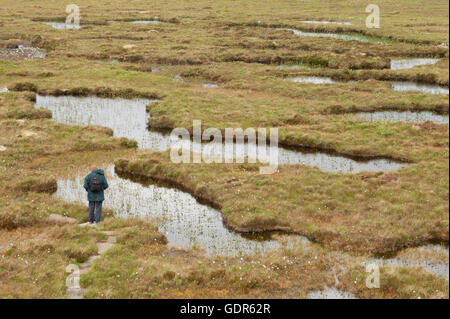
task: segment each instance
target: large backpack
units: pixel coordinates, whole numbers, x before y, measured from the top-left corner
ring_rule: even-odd
[[[91,175],[92,177],[90,183],[90,190],[95,193],[100,192],[104,189],[103,188],[101,181],[101,175],[97,174],[98,175]]]

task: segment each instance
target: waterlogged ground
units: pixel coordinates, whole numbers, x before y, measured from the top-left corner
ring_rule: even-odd
[[[391,111],[385,111],[383,112],[375,112],[357,113],[356,116],[357,116],[370,121],[377,121],[400,122],[410,122],[414,123],[427,122],[431,122],[439,124],[449,124],[449,115],[441,115],[431,112],[424,111],[422,112],[417,112],[405,111],[401,112]]]
[[[336,33],[314,32],[306,32],[301,30],[286,28],[288,29],[282,29],[285,30],[290,31],[294,33],[296,35],[304,37],[317,37],[332,38],[340,40],[349,41],[354,41],[367,42],[372,41],[378,44],[385,44],[383,43],[385,42],[381,41],[372,40],[367,37],[359,35],[340,34]]]
[[[334,287],[325,287],[325,289],[320,291],[315,291],[308,293],[307,299],[357,299],[353,294],[343,291],[338,290]]]
[[[299,164],[316,167],[326,172],[357,173],[361,171],[384,171],[401,169],[405,164],[386,159],[362,160],[357,160],[313,150],[296,151],[270,145],[259,146],[251,143],[230,143],[214,142],[204,145],[187,140],[179,140],[168,135],[148,130],[147,123],[150,116],[145,109],[147,105],[156,101],[137,99],[132,100],[120,99],[110,99],[90,97],[80,97],[62,96],[58,97],[37,95],[35,107],[39,109],[44,108],[51,111],[53,119],[59,122],[72,125],[98,125],[112,128],[114,136],[125,137],[137,141],[139,148],[163,151],[173,148],[183,149],[203,154],[205,158],[212,160],[244,162],[250,159],[256,159],[264,163],[277,164]]]
[[[137,20],[135,21],[131,21],[131,23],[138,24],[159,24],[163,22],[156,20]]]
[[[410,58],[412,59],[407,59],[391,60],[390,68],[393,70],[407,69],[423,65],[429,65],[437,63],[440,59],[426,58]]]
[[[429,94],[449,94],[449,90],[446,88],[433,85],[430,85],[412,82],[408,82],[393,81],[391,84],[393,90],[398,91],[420,91]],[[303,76],[299,77],[294,77],[287,80],[297,83],[324,84],[335,84],[344,83],[332,79],[328,77],[312,77]],[[351,83],[354,81],[350,81],[346,83]]]
[[[236,233],[229,231],[225,226],[220,212],[205,205],[199,204],[193,196],[173,188],[160,187],[153,185],[145,186],[117,176],[114,171],[114,167],[110,166],[107,170],[106,175],[110,188],[105,192],[108,199],[104,203],[104,207],[112,209],[115,216],[122,218],[134,217],[157,220],[159,231],[167,237],[169,246],[184,249],[192,249],[194,246],[205,250],[207,255],[216,255],[235,256],[251,254],[261,254],[281,247],[280,243],[274,240],[258,241],[247,239]],[[58,189],[54,196],[65,201],[86,203],[86,192],[83,187],[84,175],[72,180],[58,180]]]
[[[288,80],[298,83],[303,83],[322,84],[327,84],[340,83],[337,81],[335,81],[330,78],[324,77],[296,77]]]
[[[80,97],[62,96],[58,97],[37,95],[35,107],[39,109],[44,108],[52,111],[52,118],[59,122],[71,125],[77,125],[81,126],[96,125],[107,127],[113,130],[114,137],[126,137],[136,141],[139,147],[144,149],[161,150],[166,150],[168,146],[169,138],[160,133],[152,132],[147,129],[147,125],[149,114],[145,111],[148,104],[157,102],[144,99],[135,99],[131,100],[119,98],[115,99],[111,99],[92,97]]]
[[[48,25],[54,28],[54,29],[65,30],[63,29],[73,30],[77,30],[81,28],[81,27],[82,26],[71,23],[55,22],[44,22],[44,24]]]
[[[448,298],[448,168],[448,3],[441,1],[379,2],[383,15],[381,28],[367,29],[364,1],[335,4],[330,1],[239,1],[235,3],[203,1],[171,1],[150,6],[147,1],[83,1],[79,4],[82,18],[80,29],[67,28],[64,3],[44,1],[38,5],[22,0],[0,6],[0,270],[0,296],[10,298],[66,298],[66,265],[85,263],[97,255],[97,245],[105,242],[103,231],[114,231],[118,243],[80,277],[85,297],[100,298]],[[280,147],[263,150],[253,144],[170,140],[166,133],[178,126],[192,132],[194,120],[201,120],[203,128],[278,128]],[[80,184],[92,164],[107,169],[111,187],[107,192],[103,223],[96,228],[77,226],[87,221],[86,195]],[[170,161],[169,149],[175,141],[182,149],[203,153],[203,163],[180,164]],[[367,263],[380,266],[380,289],[368,289],[365,284]],[[241,158],[244,163],[206,163],[204,159]],[[278,163],[276,174],[259,174],[260,167]],[[74,224],[57,224],[54,215],[71,217]],[[262,231],[256,236],[242,236],[240,232]],[[195,198],[204,199],[217,209],[199,203]],[[254,164],[243,160],[247,157],[261,161]],[[121,177],[114,174],[113,162]]]
[[[447,88],[431,85],[422,84],[411,82],[404,82],[394,81],[393,83],[392,81],[392,86],[393,90],[400,91],[420,91],[431,94],[444,94],[448,95],[449,93],[449,89]]]

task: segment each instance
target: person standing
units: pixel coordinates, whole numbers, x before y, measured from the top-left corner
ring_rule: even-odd
[[[102,206],[103,202],[105,199],[104,192],[109,186],[106,179],[104,175],[104,170],[96,168],[95,166],[91,168],[91,172],[85,178],[83,187],[84,187],[88,194],[89,208],[89,223],[93,224],[101,222]]]

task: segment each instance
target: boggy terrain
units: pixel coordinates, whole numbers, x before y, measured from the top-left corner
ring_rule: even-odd
[[[80,277],[85,298],[267,297],[300,298],[317,296],[317,292],[336,288],[350,296],[365,298],[448,298],[448,280],[423,265],[448,266],[448,250],[425,244],[448,244],[448,176],[449,172],[448,123],[369,121],[354,113],[381,111],[429,111],[448,118],[448,3],[439,1],[398,4],[381,0],[381,29],[365,28],[365,2],[354,4],[308,1],[300,5],[287,1],[242,1],[234,5],[215,1],[155,3],[79,0],[81,30],[56,29],[42,22],[64,22],[66,8],[56,2],[3,1],[0,11],[0,297],[7,298],[66,297],[66,266],[72,263],[81,264],[96,254],[96,244],[105,240],[104,230],[115,230],[118,243]],[[192,132],[193,120],[201,120],[204,128],[279,128],[279,145],[362,160],[381,159],[403,163],[402,168],[384,171],[326,172],[318,165],[282,164],[274,175],[259,175],[259,164],[172,164],[167,151],[141,148],[138,141],[116,136],[112,128],[59,123],[49,110],[34,107],[36,96],[65,96],[159,100],[148,104],[148,129],[155,132],[182,126]],[[107,168],[114,164],[116,172],[123,178],[148,185],[157,183],[180,189],[219,211],[227,230],[253,234],[252,240],[274,240],[281,246],[263,254],[207,255],[200,243],[185,249],[172,245],[159,218],[119,218],[121,212],[106,208],[103,224],[94,229],[76,225],[87,221],[86,204],[68,201],[55,195],[60,180],[71,180],[86,173],[92,163]],[[395,257],[408,262],[381,265],[381,288],[367,289],[364,262],[373,257]],[[447,94],[394,90],[394,82],[409,82],[447,89]],[[437,58],[437,63],[402,69],[390,69],[392,59]],[[364,37],[363,41],[297,35],[288,29]],[[333,80],[323,84],[290,81],[300,77],[324,77]],[[52,213],[75,218],[77,223],[61,224],[49,218]],[[300,22],[314,20],[348,22],[352,24],[317,24]],[[156,20],[162,23],[130,23],[137,20]]]

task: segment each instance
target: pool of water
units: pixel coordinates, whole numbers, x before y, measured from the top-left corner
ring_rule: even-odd
[[[155,101],[140,99],[129,100],[125,99],[109,99],[93,97],[84,97],[62,96],[58,97],[37,95],[35,108],[45,108],[51,111],[53,119],[61,123],[84,126],[91,125],[98,125],[112,128],[115,137],[126,137],[138,141],[138,148],[165,151],[172,146],[193,151],[200,150],[204,157],[213,158],[221,156],[225,159],[232,159],[244,161],[245,157],[256,158],[264,163],[274,163],[271,154],[277,154],[278,164],[298,164],[316,167],[323,171],[330,172],[356,173],[362,171],[377,171],[396,170],[401,168],[406,164],[386,159],[360,160],[329,153],[309,150],[293,150],[268,145],[264,148],[252,143],[197,143],[190,140],[186,141],[176,140],[167,135],[147,130],[147,123],[150,116],[146,111],[146,105]]]
[[[435,85],[423,84],[419,84],[419,83],[404,81],[406,82],[394,81],[390,83],[392,83],[392,89],[398,91],[420,91],[425,93],[434,94],[449,94],[449,90],[448,88],[440,87]]]
[[[310,299],[358,299],[354,295],[348,292],[342,291],[334,287],[330,287],[326,286],[324,290],[312,291],[308,293],[307,298]]]
[[[146,111],[146,105],[156,102],[156,100],[138,99],[124,99],[120,98],[112,99],[92,97],[84,97],[62,96],[58,97],[37,95],[35,108],[46,108],[52,112],[52,118],[57,121],[65,124],[85,126],[92,125],[97,125],[111,128],[115,137],[126,137],[137,141],[140,148],[156,150],[162,151],[167,149],[167,145],[168,139],[162,134],[148,131],[147,126],[147,122],[149,117]]]
[[[112,209],[116,217],[126,218],[130,217],[147,218],[155,219],[158,224],[158,230],[167,237],[169,247],[175,247],[189,250],[195,246],[205,249],[207,255],[223,255],[234,256],[268,252],[283,247],[281,243],[275,240],[258,241],[246,238],[229,230],[224,226],[222,216],[220,212],[208,206],[198,203],[194,197],[187,193],[171,188],[162,187],[154,185],[145,186],[117,176],[114,171],[114,166],[109,166],[105,173],[110,187],[105,191],[106,199],[104,203],[104,207]],[[57,181],[57,191],[53,197],[70,202],[79,202],[87,205],[87,195],[83,187],[84,175],[73,179]],[[303,237],[293,237],[288,243],[308,245],[308,240]]]
[[[450,89],[434,85],[425,84],[421,84],[413,82],[405,81],[391,81],[392,89],[398,91],[420,91],[425,93],[434,94],[449,94],[449,90]],[[300,76],[298,77],[288,78],[289,81],[298,83],[321,84],[328,84],[351,83],[356,82],[352,80],[347,82],[333,80],[333,79],[329,77],[313,76]]]
[[[352,23],[348,22],[337,22],[333,21],[317,20],[304,20],[299,22],[302,22],[300,23],[313,24],[326,24],[343,25],[353,25]]]
[[[136,24],[162,24],[163,22],[156,20],[134,20],[136,21],[131,21],[131,23]]]
[[[274,146],[262,147],[252,143],[224,143],[220,142],[200,143],[189,140],[182,141],[161,133],[148,130],[147,125],[150,116],[146,111],[146,105],[155,101],[143,99],[109,99],[93,97],[53,96],[46,96],[36,95],[35,108],[46,108],[52,112],[52,119],[65,124],[86,126],[91,125],[97,125],[111,128],[115,137],[125,137],[137,141],[139,148],[163,151],[176,146],[180,149],[190,150],[198,153],[202,153],[205,158],[216,158],[221,156],[224,160],[229,159],[239,160],[243,162],[246,157],[255,158],[264,163],[275,163],[273,154],[279,154],[275,157],[279,164],[298,164],[316,167],[325,172],[357,173],[361,171],[379,171],[396,170],[404,167],[405,163],[384,159],[360,160],[334,154],[306,149],[300,150],[295,150]]]
[[[300,77],[289,78],[288,80],[293,82],[300,83],[323,84],[331,84],[342,83],[337,81],[336,81],[328,77],[305,76],[300,76]]]
[[[5,93],[9,92],[8,88],[6,87],[2,87],[4,88],[0,88],[0,93]]]
[[[202,86],[204,88],[219,88],[219,85],[212,83],[203,83]]]
[[[351,41],[370,42],[380,44],[384,44],[384,42],[380,41],[373,41],[366,37],[361,35],[354,35],[335,33],[330,33],[312,32],[308,32],[296,29],[289,28],[285,28],[280,30],[285,30],[293,32],[295,35],[311,37],[319,37],[332,38],[342,40]]]
[[[43,22],[43,23],[52,27],[55,29],[59,29],[60,30],[64,29],[73,30],[77,30],[81,29],[81,27],[80,25],[76,25],[72,23],[58,22]]]
[[[415,111],[381,111],[377,112],[362,112],[354,114],[359,117],[363,118],[369,121],[375,121],[398,122],[425,122],[430,121],[439,124],[449,124],[449,115],[442,115],[427,111],[413,112]]]
[[[390,64],[390,68],[393,70],[406,69],[412,68],[416,66],[433,64],[437,63],[440,59],[426,58],[413,58],[411,59],[407,59],[391,60]]]

